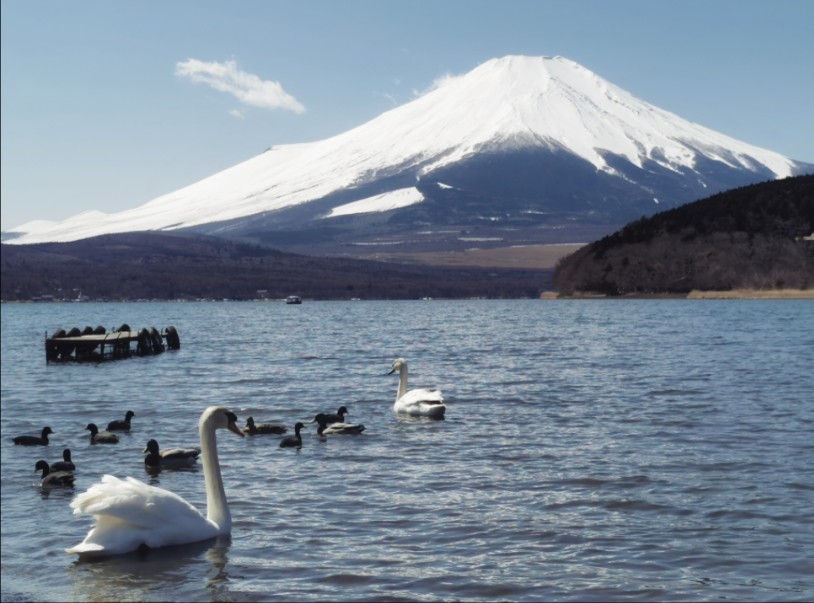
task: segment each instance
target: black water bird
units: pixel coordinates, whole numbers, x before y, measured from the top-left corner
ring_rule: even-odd
[[[119,442],[118,436],[112,433],[105,431],[103,432],[99,432],[98,427],[93,423],[89,423],[85,429],[91,431],[90,440],[90,444],[114,444]]]
[[[300,448],[302,445],[302,439],[300,433],[301,429],[305,426],[302,422],[297,422],[294,427],[295,431],[295,435],[286,437],[280,442],[279,447],[293,447]]]
[[[135,414],[132,410],[128,410],[125,415],[125,418],[122,420],[114,420],[108,423],[107,430],[110,431],[131,431],[131,418],[135,416]]]
[[[280,435],[287,433],[287,428],[281,425],[269,423],[255,423],[254,419],[251,416],[247,418],[246,425],[244,429],[244,433],[251,435],[269,434]]]
[[[42,429],[41,436],[24,435],[18,436],[13,438],[15,445],[49,445],[48,436],[54,433],[50,427],[47,426]]]
[[[72,461],[70,449],[67,448],[63,450],[63,460],[55,462],[50,465],[50,471],[53,472],[71,472],[75,471],[75,465]]]
[[[330,413],[319,413],[308,423],[316,423],[328,425],[339,422],[344,422],[344,415],[348,414],[348,410],[345,406],[341,406],[338,410],[336,414]]]
[[[334,423],[326,426],[320,425],[317,431],[318,434],[323,436],[332,435],[357,435],[362,433],[366,429],[363,424],[341,423]]]
[[[194,466],[201,453],[201,448],[169,448],[160,450],[158,443],[155,439],[150,439],[147,443],[147,445],[143,452],[145,453],[144,462],[147,467],[154,468],[174,468]]]
[[[41,471],[41,485],[49,487],[52,486],[67,486],[72,487],[74,484],[74,474],[70,472],[64,471],[51,472],[48,463],[44,460],[38,460],[35,466],[35,471]]]
[[[341,422],[335,422],[329,423],[323,413],[316,415],[313,422],[320,423],[316,434],[325,436],[330,435],[354,435],[361,434],[365,429],[364,424],[357,424]]]

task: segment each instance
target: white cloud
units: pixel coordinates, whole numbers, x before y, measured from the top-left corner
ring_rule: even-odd
[[[449,82],[460,78],[462,76],[457,76],[447,73],[435,79],[429,87],[423,90],[413,89],[413,93],[414,97],[420,97],[426,94],[444,86]]]
[[[391,94],[386,92],[382,92],[381,95],[390,102],[390,104],[394,107],[398,105],[398,102],[395,96]]]
[[[194,82],[207,84],[216,90],[231,94],[243,104],[266,109],[283,109],[301,113],[305,113],[305,107],[291,95],[285,92],[278,82],[263,80],[256,75],[240,70],[235,61],[217,62],[207,62],[194,59],[189,59],[182,62],[177,63],[175,71],[176,76],[189,79]]]
[[[244,119],[245,117],[243,113],[238,109],[231,109],[228,113],[232,116],[239,119]]]

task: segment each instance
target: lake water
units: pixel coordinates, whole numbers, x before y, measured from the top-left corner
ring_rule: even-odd
[[[542,601],[660,601],[665,600],[806,601],[814,598],[814,303],[807,301],[538,301],[306,302],[298,306],[272,302],[6,304],[2,306],[2,601]],[[223,404],[240,417],[291,425],[346,404],[350,421],[367,425],[364,435],[319,438],[310,424],[301,450],[279,448],[279,436],[239,437],[219,431],[219,453],[234,523],[230,538],[86,563],[63,551],[83,539],[93,520],[71,515],[69,500],[107,473],[133,476],[176,492],[205,510],[202,469],[146,474],[141,451],[151,437],[163,447],[197,445],[197,420],[203,408]],[[94,364],[45,364],[44,337],[58,328],[115,327],[125,322],[135,328],[176,326],[182,349],[158,355]],[[446,420],[404,419],[392,413],[398,378],[386,375],[394,358],[409,360],[411,386],[438,386],[449,404]],[[71,447],[77,468],[75,489],[42,490],[34,466],[37,459],[59,460],[63,447]],[[84,426],[122,418],[129,408],[135,412],[132,431],[113,446],[90,446]],[[47,424],[56,432],[48,447],[15,447],[11,436],[38,433]]]

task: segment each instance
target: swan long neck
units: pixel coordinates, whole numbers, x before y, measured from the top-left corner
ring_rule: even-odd
[[[408,371],[406,362],[399,367],[399,386],[397,394],[396,400],[400,399],[407,391],[408,383]]]
[[[200,425],[200,432],[201,454],[204,474],[207,505],[207,519],[218,526],[220,533],[230,532],[231,527],[231,514],[228,506],[219,463],[215,430],[209,421],[202,421]]]

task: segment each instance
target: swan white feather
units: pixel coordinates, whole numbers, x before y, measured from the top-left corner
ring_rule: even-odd
[[[408,391],[408,369],[406,359],[399,358],[394,361],[388,374],[392,374],[397,371],[399,372],[399,385],[393,409],[396,413],[418,416],[424,416],[440,418],[444,416],[446,408],[442,392],[437,389],[433,390],[425,388],[419,388]]]
[[[201,416],[199,426],[207,502],[207,517],[200,513],[195,507],[173,492],[147,484],[130,476],[123,480],[111,475],[104,475],[101,480],[70,502],[75,515],[93,515],[96,523],[82,542],[65,552],[83,555],[115,555],[130,552],[145,546],[152,548],[190,543],[208,539],[231,531],[231,517],[223,485],[217,454],[215,429],[228,428],[242,437],[244,433],[237,427],[235,414],[221,407],[208,407]]]

